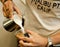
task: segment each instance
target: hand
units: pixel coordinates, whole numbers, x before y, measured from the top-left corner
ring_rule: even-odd
[[[8,1],[4,2],[3,7],[3,13],[5,17],[12,19],[13,17],[13,5],[12,1],[10,1],[6,0]]]
[[[18,34],[15,36],[20,39],[19,43],[21,44],[18,45],[23,45],[21,46],[26,47],[28,46],[29,47],[33,46],[31,47],[46,47],[47,43],[47,38],[44,37],[39,35],[39,34],[36,33],[32,31],[27,30],[26,32],[30,35],[29,39],[28,37],[23,37],[25,36],[22,37]],[[24,42],[25,41],[27,42]]]
[[[14,10],[17,14],[19,14],[20,17],[22,15],[18,8],[17,7],[13,2],[14,1],[7,0],[3,5],[3,12],[4,16],[10,19],[13,19],[13,14]],[[2,3],[3,3],[3,2],[2,1]]]

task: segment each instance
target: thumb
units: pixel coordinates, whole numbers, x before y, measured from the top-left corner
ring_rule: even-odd
[[[21,38],[19,37],[23,37],[25,36],[21,33],[17,33],[19,34],[16,34],[16,36],[19,40]]]

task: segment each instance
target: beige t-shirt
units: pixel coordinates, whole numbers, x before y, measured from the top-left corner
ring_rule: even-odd
[[[27,8],[25,14],[26,12],[26,23],[25,24],[26,28],[36,32],[44,36],[47,36],[53,34],[57,32],[59,32],[60,26],[60,1],[56,0],[58,1],[54,0],[55,1],[51,0],[26,0],[26,2]]]

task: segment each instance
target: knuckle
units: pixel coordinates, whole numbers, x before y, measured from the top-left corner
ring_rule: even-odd
[[[21,43],[21,41],[18,42]]]

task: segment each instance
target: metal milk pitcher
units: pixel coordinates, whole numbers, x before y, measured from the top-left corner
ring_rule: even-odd
[[[21,25],[22,23],[22,17],[20,17],[15,13],[14,12],[13,19],[8,19],[5,21],[3,21],[3,27],[4,27],[6,31],[12,32],[12,31],[16,30],[16,26],[18,26],[16,23],[19,21],[14,21],[14,19],[17,19],[21,21]]]

